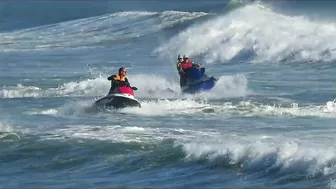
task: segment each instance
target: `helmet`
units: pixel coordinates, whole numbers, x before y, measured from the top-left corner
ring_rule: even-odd
[[[125,67],[120,67],[118,71],[120,75],[122,71],[125,70]]]
[[[178,55],[177,59],[182,59],[181,55]]]
[[[189,57],[185,55],[184,54],[183,59],[189,59]]]

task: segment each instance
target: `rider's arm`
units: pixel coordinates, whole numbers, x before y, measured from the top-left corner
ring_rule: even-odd
[[[125,76],[125,81],[124,81],[126,85],[130,86],[130,84],[127,78]]]
[[[115,80],[113,79],[117,76],[115,75],[111,75],[111,76],[106,79],[109,80]]]
[[[200,65],[200,64],[193,62],[192,61],[192,65],[195,67],[199,67]]]
[[[125,82],[127,86],[132,88],[134,90],[138,90],[137,87],[131,86],[127,78],[125,76],[125,79],[124,84]]]

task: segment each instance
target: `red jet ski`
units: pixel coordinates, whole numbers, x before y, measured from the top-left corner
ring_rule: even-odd
[[[117,87],[115,93],[108,94],[108,95],[96,101],[95,104],[96,106],[111,107],[118,109],[120,108],[131,107],[141,107],[141,105],[139,101],[134,97],[134,94],[133,87],[125,86],[120,86],[122,87]]]

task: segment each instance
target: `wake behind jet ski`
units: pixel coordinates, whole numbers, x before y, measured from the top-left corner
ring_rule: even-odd
[[[137,88],[135,87],[131,87],[126,76],[127,70],[123,67],[121,67],[118,74],[112,75],[106,79],[111,80],[111,87],[108,94],[104,97],[98,100],[94,103],[95,106],[102,107],[125,108],[126,107],[141,107],[141,106],[140,102],[136,99],[134,97],[134,91],[132,90],[137,90]]]
[[[178,54],[178,59],[177,68],[179,72],[180,76],[180,85],[183,93],[195,93],[212,89],[215,86],[217,79],[213,77],[208,77],[205,73],[205,68],[200,68],[200,64],[196,64],[190,61],[188,57],[184,55],[183,58],[183,62],[182,59]]]

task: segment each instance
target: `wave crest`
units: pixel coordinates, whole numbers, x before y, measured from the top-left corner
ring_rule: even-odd
[[[234,60],[242,60],[254,62],[303,62],[320,61],[324,62],[336,59],[336,33],[336,25],[332,23],[325,23],[309,20],[304,17],[296,16],[286,16],[275,12],[259,3],[254,3],[239,8],[228,13],[209,20],[203,23],[196,24],[190,27],[173,37],[166,43],[156,48],[154,52],[162,56],[169,56],[173,57],[177,54],[187,54],[190,56],[203,58],[203,62],[210,63],[221,63]]]

